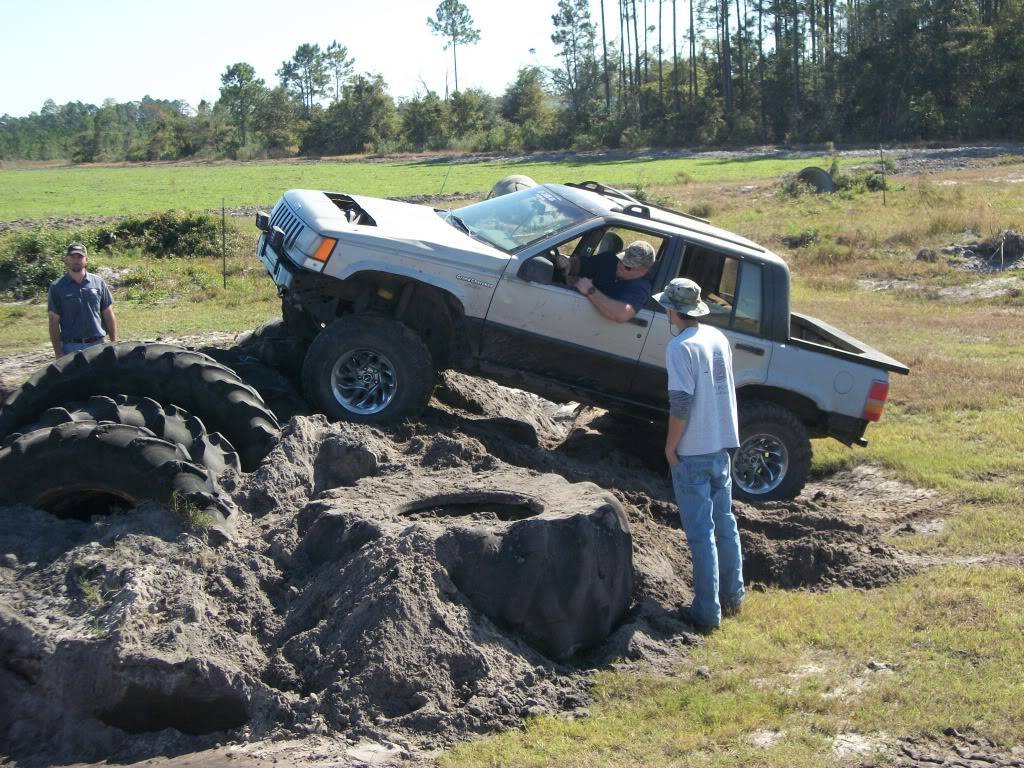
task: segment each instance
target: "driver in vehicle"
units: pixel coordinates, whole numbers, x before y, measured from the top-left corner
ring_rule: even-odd
[[[637,240],[618,253],[611,251],[597,254],[581,263],[580,276],[575,285],[576,289],[590,300],[591,304],[607,319],[617,322],[628,322],[645,303],[650,295],[651,283],[646,276],[655,260],[656,256],[653,246],[645,241]]]

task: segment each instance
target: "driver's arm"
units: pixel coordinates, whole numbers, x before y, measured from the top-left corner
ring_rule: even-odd
[[[635,316],[637,311],[635,307],[629,303],[618,301],[609,297],[595,287],[590,278],[582,277],[576,282],[576,288],[586,297],[602,316],[614,322],[627,322]]]

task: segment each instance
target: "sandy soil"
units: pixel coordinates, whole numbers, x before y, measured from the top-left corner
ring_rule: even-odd
[[[61,519],[28,508],[0,508],[0,706],[9,754],[22,766],[109,760],[147,765],[373,765],[429,763],[436,752],[474,735],[519,727],[525,718],[544,713],[586,716],[592,672],[614,665],[639,666],[673,675],[698,637],[677,613],[690,599],[688,554],[660,454],[662,425],[614,418],[603,411],[555,403],[471,377],[448,372],[423,418],[389,431],[328,422],[320,416],[294,417],[257,472],[222,479],[236,509],[234,540],[214,547],[157,504],[89,521]],[[483,609],[459,575],[458,542],[468,536],[501,542],[521,518],[533,516],[508,504],[445,505],[429,500],[465,491],[513,494],[539,501],[538,523],[571,513],[621,507],[631,535],[632,583],[627,610],[606,639],[565,659],[547,658],[537,642]],[[933,493],[910,487],[874,468],[863,467],[812,482],[797,500],[754,507],[737,503],[748,582],[790,588],[879,587],[923,566],[881,538],[939,529],[946,503]],[[8,357],[0,367],[0,383],[13,388],[49,357],[43,352]],[[563,547],[567,565],[586,562],[586,548]],[[224,335],[178,342],[231,343]]]

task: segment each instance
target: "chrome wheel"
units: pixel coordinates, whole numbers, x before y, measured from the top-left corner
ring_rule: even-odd
[[[767,494],[776,489],[784,481],[789,465],[789,454],[784,442],[774,435],[767,433],[759,433],[748,436],[736,450],[733,460],[733,482],[741,491],[753,497]]]
[[[338,359],[331,370],[330,383],[333,396],[342,407],[355,414],[364,415],[376,414],[387,408],[394,398],[397,390],[398,380],[395,368],[389,359],[375,350],[363,348],[348,351]]]

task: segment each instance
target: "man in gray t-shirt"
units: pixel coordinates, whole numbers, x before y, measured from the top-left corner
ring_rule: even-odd
[[[67,248],[64,259],[67,273],[50,284],[48,293],[49,334],[56,358],[103,342],[104,336],[108,335],[112,343],[117,341],[117,322],[113,310],[110,290],[101,278],[87,272],[88,256],[86,246],[73,242]]]
[[[670,412],[665,454],[670,467],[680,518],[690,547],[693,566],[693,603],[683,616],[692,623],[709,629],[719,626],[722,615],[737,612],[745,594],[742,576],[742,557],[736,520],[731,509],[731,470],[729,449],[738,447],[738,421],[731,349],[727,338],[717,329],[698,321],[710,311],[700,297],[700,286],[691,280],[676,277],[655,299],[666,309],[672,328],[679,331],[665,348]]]

